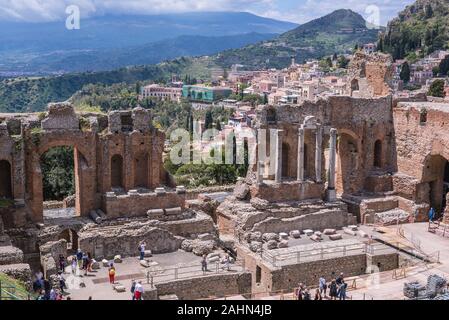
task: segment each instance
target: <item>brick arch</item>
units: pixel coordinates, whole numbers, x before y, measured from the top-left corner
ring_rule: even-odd
[[[0,198],[12,199],[13,195],[12,184],[12,168],[11,163],[7,160],[0,159]]]
[[[426,197],[429,205],[435,209],[437,213],[442,213],[443,207],[447,205],[446,201],[446,197],[449,191],[449,157],[436,153],[437,154],[430,153],[424,158],[421,182],[428,185],[428,197]]]
[[[337,165],[337,192],[341,194],[351,193],[355,193],[359,191],[363,188],[363,180],[361,176],[362,172],[362,150],[361,139],[357,134],[350,130],[344,129],[340,129],[338,132],[337,157],[338,164]]]
[[[111,158],[110,171],[111,169],[111,188],[123,188],[124,186],[123,171],[124,173],[123,166],[123,158],[122,156],[118,154],[114,154]]]
[[[39,144],[29,149],[26,156],[29,163],[29,183],[31,189],[29,203],[33,216],[33,220],[37,222],[42,222],[44,218],[43,211],[43,188],[41,164],[41,156],[54,147],[73,147],[74,151],[74,164],[75,176],[76,198],[75,207],[77,216],[88,216],[91,210],[95,209],[96,205],[95,199],[96,185],[96,173],[95,146],[86,134],[81,135],[77,134],[65,133],[65,139],[61,139],[62,134],[56,133],[48,133],[41,135],[39,140]]]

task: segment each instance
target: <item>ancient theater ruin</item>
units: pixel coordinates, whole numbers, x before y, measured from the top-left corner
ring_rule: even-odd
[[[78,249],[91,254],[98,263],[98,277],[92,280],[84,279],[84,287],[70,292],[80,296],[103,290],[108,291],[103,298],[127,289],[132,279],[143,280],[146,299],[202,299],[238,295],[243,298],[253,298],[258,294],[277,295],[292,292],[300,282],[314,286],[322,276],[330,279],[343,272],[347,278],[400,269],[420,258],[423,262],[432,259],[423,252],[396,246],[375,229],[384,226],[426,221],[431,207],[449,223],[449,104],[421,94],[406,99],[395,96],[390,88],[392,62],[389,56],[378,54],[367,55],[358,52],[350,63],[347,96],[329,96],[299,104],[260,105],[257,109],[255,131],[264,132],[265,147],[258,144],[257,161],[250,169],[246,178],[239,180],[232,193],[220,200],[207,192],[197,195],[182,186],[176,186],[163,167],[165,135],[151,125],[151,113],[143,108],[111,112],[107,115],[91,113],[76,113],[70,103],[50,104],[46,114],[9,114],[0,116],[0,198],[4,199],[0,212],[0,270],[28,282],[40,267],[49,278],[56,275],[59,255],[70,256]],[[51,148],[60,146],[73,147],[76,190],[74,212],[71,216],[49,214],[43,203],[41,156]],[[110,261],[128,262],[133,266],[124,267],[120,284],[111,289],[100,274]],[[146,242],[148,254],[143,262],[137,262],[137,248],[142,241]],[[209,272],[201,271],[203,255],[209,266]]]

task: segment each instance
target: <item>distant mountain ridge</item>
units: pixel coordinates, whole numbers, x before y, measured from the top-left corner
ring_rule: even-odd
[[[29,60],[28,64],[20,69],[25,72],[31,72],[36,69],[42,72],[53,72],[57,71],[62,73],[73,72],[96,71],[102,71],[111,70],[127,66],[156,64],[166,60],[170,60],[185,56],[203,56],[216,54],[224,50],[235,48],[240,48],[253,43],[270,39],[275,38],[278,34],[269,34],[250,33],[244,34],[221,36],[181,36],[171,39],[163,40],[139,46],[133,47],[106,49],[99,49],[75,51],[63,52],[58,51],[41,55]]]
[[[310,58],[317,58],[335,53],[340,53],[349,52],[357,44],[361,44],[377,41],[378,33],[380,29],[369,25],[360,14],[354,12],[348,9],[339,9],[325,16],[311,21],[281,35],[276,39],[248,46],[242,49],[230,50],[224,52],[217,57],[217,63],[225,66],[229,66],[238,62],[251,68],[268,68],[272,67],[281,68],[285,67],[290,63],[292,55],[298,61],[303,61]]]

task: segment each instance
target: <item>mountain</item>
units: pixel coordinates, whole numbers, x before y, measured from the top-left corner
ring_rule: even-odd
[[[313,20],[279,36],[278,38],[251,45],[241,49],[229,50],[222,53],[217,57],[217,63],[227,67],[233,64],[239,63],[251,68],[283,68],[290,64],[292,56],[296,57],[296,61],[303,61],[312,58],[317,58],[337,52],[338,53],[350,52],[356,44],[362,44],[376,41],[378,36],[379,27],[369,26],[361,15],[350,10],[341,9],[318,19]]]
[[[387,29],[379,38],[379,45],[384,51],[392,54],[394,59],[401,59],[407,56],[411,59],[418,49],[423,56],[431,53],[436,50],[449,48],[449,0],[418,0],[411,5],[406,7],[399,15],[388,24]]]
[[[38,70],[42,73],[49,73],[57,71],[61,73],[89,71],[102,71],[116,69],[124,66],[156,64],[166,60],[170,60],[185,56],[200,56],[216,54],[227,49],[238,48],[254,43],[275,38],[277,34],[269,34],[250,33],[246,34],[223,36],[180,36],[173,39],[168,39],[159,41],[136,47],[108,49],[100,49],[64,52],[53,52],[30,59],[28,63],[19,69],[23,72],[33,72],[33,70]]]
[[[279,34],[295,28],[297,24],[260,17],[246,12],[198,12],[192,13],[149,15],[100,16],[81,20],[80,30],[67,30],[64,21],[42,23],[0,22],[0,72],[33,72],[37,74],[42,71],[37,68],[43,64],[47,72],[59,72],[60,70],[47,70],[54,58],[60,56],[62,60],[66,57],[81,56],[76,63],[81,67],[78,71],[87,70],[82,63],[83,56],[87,59],[92,52],[98,52],[103,54],[103,60],[110,59],[107,54],[109,50],[124,49],[134,48],[169,39],[174,39],[181,36],[196,36],[211,37],[234,36],[245,34]],[[160,50],[157,54],[163,58],[164,52]],[[261,37],[255,37],[254,41],[260,41]],[[206,52],[214,52],[211,48]],[[45,65],[45,60],[51,63]],[[38,62],[34,67],[34,60]],[[226,48],[235,48],[235,45]],[[204,48],[208,43],[202,45]]]
[[[6,112],[10,113],[19,112],[35,112],[45,110],[46,106],[49,102],[56,102],[65,101],[86,85],[91,84],[98,84],[109,85],[121,83],[132,84],[143,81],[169,81],[174,73],[182,76],[189,75],[193,78],[210,78],[212,69],[218,67],[208,58],[187,58],[183,57],[175,60],[154,65],[127,67],[109,71],[74,73],[70,73],[58,76],[38,77],[23,77],[0,80],[0,112]]]

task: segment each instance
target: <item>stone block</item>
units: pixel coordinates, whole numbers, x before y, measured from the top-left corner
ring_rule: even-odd
[[[249,234],[249,240],[250,242],[255,241],[260,241],[258,242],[262,241],[262,233],[260,232],[253,232]]]
[[[162,209],[150,209],[152,210],[148,210],[147,215],[150,218],[158,219],[159,218],[163,216],[164,216],[164,210]]]
[[[349,229],[353,231],[358,231],[358,226],[354,225],[351,225],[347,227]]]
[[[150,250],[145,250],[144,253],[144,257],[147,258],[152,257],[152,251]]]
[[[121,263],[123,262],[122,259],[121,255],[116,255],[114,258],[114,263]]]
[[[289,242],[287,240],[284,240],[280,241],[280,242],[278,246],[280,248],[287,248],[289,246]]]
[[[202,234],[198,235],[198,239],[202,241],[209,241],[214,240],[214,236],[213,235],[209,233],[204,233],[206,234]]]
[[[303,230],[303,231],[305,235],[310,237],[311,236],[314,234],[314,231],[310,229],[305,229],[307,230]]]
[[[331,234],[333,235],[329,235],[329,239],[333,241],[342,240],[342,235],[340,234]]]
[[[171,216],[181,215],[182,213],[182,208],[180,207],[175,207],[177,208],[173,208],[165,209],[165,214]]]
[[[176,193],[179,194],[185,194],[186,192],[186,187],[184,186],[177,186],[176,189]]]
[[[102,222],[102,218],[98,215],[96,211],[92,210],[91,212],[90,210],[90,216],[93,221],[98,224],[100,224]]]
[[[288,239],[289,237],[290,236],[286,233],[279,233],[280,240],[281,239]]]
[[[352,236],[356,236],[357,235],[357,231],[355,231],[349,228],[344,228],[343,231],[344,229],[344,233]]]
[[[298,230],[294,230],[290,232],[290,236],[296,239],[302,238],[301,237],[301,232]]]
[[[262,237],[263,241],[267,242],[270,241],[274,240],[275,241],[279,241],[279,235],[275,233],[264,233]]]
[[[139,194],[138,190],[129,190],[128,193],[129,196],[134,197],[138,197],[139,195]]]
[[[103,267],[109,267],[109,261],[105,259],[103,259],[102,262]]]
[[[92,264],[91,267],[93,270],[97,270],[101,268],[99,267],[101,267],[99,262],[95,260],[92,260]]]
[[[363,238],[368,238],[368,234],[362,230],[359,230],[358,233],[359,236]]]
[[[315,235],[321,238],[322,237],[322,233],[319,231],[315,231],[314,234]]]
[[[250,250],[253,252],[260,252],[262,249],[262,242],[254,241],[252,242],[251,242],[250,246]]]
[[[322,241],[322,240],[321,236],[314,234],[309,238],[313,241],[318,242]]]
[[[149,268],[150,266],[149,264],[150,262],[146,260],[140,260],[139,262],[141,266],[145,268]]]
[[[278,242],[275,240],[269,240],[267,243],[267,249],[270,250],[277,249],[278,247]]]
[[[213,257],[209,259],[208,260],[209,263],[215,263],[220,261],[220,257],[214,256],[216,257]]]
[[[159,187],[161,188],[157,188],[156,187],[155,192],[157,196],[162,196],[166,195],[166,191],[165,188],[163,188]]]
[[[126,291],[126,287],[120,284],[118,284],[114,286],[114,290],[119,293],[127,292]]]
[[[336,230],[334,229],[325,229],[323,233],[325,235],[334,235],[336,232]]]

